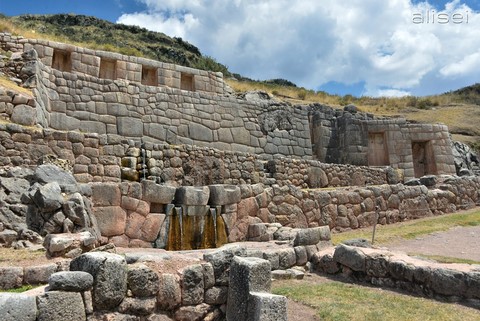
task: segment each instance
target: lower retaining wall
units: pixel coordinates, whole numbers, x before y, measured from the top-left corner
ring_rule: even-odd
[[[345,276],[370,283],[376,286],[397,288],[409,292],[429,297],[459,301],[465,301],[480,308],[480,272],[476,266],[464,264],[440,264],[413,258],[403,254],[394,253],[384,250],[353,247],[339,244],[336,248],[316,253],[312,259],[313,266],[316,271],[329,274],[336,274],[341,273]]]

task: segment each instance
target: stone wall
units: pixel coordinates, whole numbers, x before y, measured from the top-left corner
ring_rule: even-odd
[[[35,117],[36,109],[25,103],[33,101],[28,95],[8,90],[0,90],[0,108],[6,118],[17,120],[21,124],[6,122],[0,125],[0,166],[35,166],[44,155],[51,155],[69,162],[75,177],[79,182],[119,182],[123,179],[137,181],[145,177],[176,186],[223,184],[253,184],[260,183],[267,184],[292,185],[304,188],[357,185],[383,184],[388,182],[386,168],[371,168],[337,164],[327,164],[317,161],[283,158],[276,159],[268,162],[260,156],[244,152],[224,151],[212,148],[187,145],[172,145],[164,143],[153,143],[130,139],[114,134],[101,134],[76,131],[65,131],[34,127],[30,121]]]
[[[164,142],[175,145],[182,144],[216,148],[221,150],[247,152],[269,158],[276,156],[284,156],[312,158],[307,111],[303,108],[297,108],[275,102],[258,100],[254,97],[238,97],[230,95],[220,75],[172,65],[179,75],[168,81],[160,82],[155,86],[144,84],[139,79],[143,64],[159,68],[159,74],[165,64],[140,58],[120,56],[116,54],[89,50],[57,43],[23,39],[25,53],[16,52],[9,62],[18,73],[18,77],[33,90],[37,103],[37,123],[45,127],[62,130],[77,130],[102,134],[117,134],[127,138],[134,138],[157,143]],[[215,75],[214,90],[184,90],[176,83],[184,69],[191,74],[199,73],[210,79]],[[97,63],[105,56],[116,57],[117,63],[124,60],[131,70],[125,73],[117,71],[114,77],[107,77],[98,72]],[[63,69],[51,63],[51,56],[57,49],[71,54],[72,64],[71,69]],[[11,36],[0,33],[0,42],[6,50],[13,47],[7,42]],[[194,87],[209,87],[195,83]]]
[[[448,129],[445,125],[417,124],[409,123],[403,118],[376,118],[372,114],[358,113],[353,106],[343,111],[320,105],[311,105],[310,119],[313,153],[315,158],[323,162],[369,166],[388,166],[402,170],[406,179],[431,174],[435,175],[454,174],[455,170]]]
[[[266,208],[259,211],[261,217],[270,217],[270,221],[278,222],[285,226],[300,228],[329,225],[332,230],[342,231],[350,229],[372,226],[376,221],[380,224],[387,224],[448,213],[479,206],[480,200],[480,177],[470,177],[458,178],[450,176],[441,178],[429,177],[432,181],[422,180],[424,184],[428,185],[408,186],[402,184],[330,189],[303,190],[290,186],[281,187],[276,185],[265,191]]]
[[[329,274],[340,274],[356,281],[367,282],[375,286],[395,288],[411,293],[437,299],[470,304],[478,308],[480,300],[480,275],[474,265],[462,264],[442,264],[410,257],[406,255],[383,250],[353,247],[339,244],[335,249],[330,249],[318,252],[312,258],[312,266],[317,272]]]
[[[26,39],[20,36],[16,36],[6,33],[0,33],[0,48],[5,51],[22,52],[34,49],[37,53],[40,60],[44,65],[60,71],[78,75],[83,75],[112,80],[121,79],[150,86],[167,86],[172,88],[181,89],[187,88],[191,91],[219,94],[224,94],[229,90],[223,81],[223,74],[190,68],[168,63],[159,62],[154,60],[129,56],[111,52],[83,48],[72,45],[39,39]],[[184,76],[190,76],[192,83],[188,87]],[[182,77],[184,82],[182,87]]]
[[[60,272],[50,271],[47,278],[33,284],[48,282],[49,286],[43,293],[29,294],[20,294],[0,293],[0,311],[4,321],[22,321],[103,320],[107,319],[150,320],[239,320],[266,321],[287,320],[287,303],[285,297],[270,294],[271,282],[271,265],[269,260],[256,257],[248,257],[249,253],[245,247],[236,246],[205,254],[203,260],[183,258],[182,267],[158,269],[158,266],[167,265],[162,261],[175,259],[152,255],[119,255],[103,252],[90,252],[73,259],[65,271]],[[1,272],[10,273],[14,268],[4,268]],[[0,287],[7,275],[0,275]],[[274,301],[275,307],[270,306]]]

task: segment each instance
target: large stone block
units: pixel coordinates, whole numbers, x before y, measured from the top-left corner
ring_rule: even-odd
[[[0,289],[9,289],[16,288],[22,286],[23,280],[23,272],[24,274],[23,268],[19,267],[0,267]]]
[[[60,209],[63,203],[63,199],[60,186],[57,182],[51,182],[39,187],[33,196],[33,200],[40,210],[44,212],[51,212]]]
[[[188,267],[183,270],[182,281],[182,301],[183,305],[194,305],[203,303],[204,299],[204,281],[203,268],[201,264],[196,264]]]
[[[132,292],[133,295],[137,297],[146,297],[155,296],[159,289],[159,278],[157,274],[151,269],[147,266],[143,264],[137,264],[129,266],[128,271],[127,277],[128,283],[128,287]]]
[[[24,283],[29,284],[43,284],[48,283],[49,277],[57,271],[57,265],[53,263],[47,264],[36,266],[24,267]]]
[[[141,119],[134,118],[128,117],[118,117],[117,122],[118,134],[122,136],[133,137],[142,137],[144,132],[143,131],[143,124],[141,120]]]
[[[195,205],[193,206],[207,205],[209,200],[210,192],[208,186],[183,186],[176,189],[175,199],[175,203],[179,205]]]
[[[180,283],[178,277],[172,274],[165,274],[160,275],[159,279],[159,289],[157,297],[157,301],[158,307],[162,310],[168,311],[173,310],[179,306],[182,302],[181,291]]]
[[[43,244],[47,251],[49,256],[54,257],[66,255],[70,257],[75,256],[80,254],[85,251],[91,250],[95,246],[97,239],[88,231],[84,231],[86,232],[74,233],[48,234],[45,239]],[[69,252],[74,253],[79,253],[76,255],[68,255]]]
[[[120,206],[121,202],[121,194],[120,189],[118,184],[106,183],[97,183],[92,185],[92,198],[94,206],[100,207],[105,206]]]
[[[67,320],[72,321],[85,321],[86,317],[85,308],[81,294],[76,292],[65,292],[52,291],[44,293],[46,294],[37,297],[38,315],[37,321],[63,321]]]
[[[189,138],[196,140],[210,142],[214,141],[213,140],[213,131],[207,127],[198,123],[190,122],[188,126],[189,132]]]
[[[247,258],[235,257],[232,262],[230,269],[230,280],[226,315],[228,321],[239,320],[249,320],[248,316],[250,293],[253,292],[270,292],[271,282],[271,267],[269,261],[257,258]]]
[[[27,105],[17,105],[13,110],[11,117],[12,122],[14,122],[22,125],[31,126],[35,125],[37,120],[37,113],[36,109]]]
[[[230,185],[216,184],[218,185],[212,185],[208,186],[210,191],[210,195],[209,204],[212,205],[225,205],[239,203],[241,200],[241,191],[238,186]]]
[[[25,295],[21,294],[7,293],[0,293],[0,316],[2,321],[37,321],[37,306],[35,297]]]
[[[366,272],[366,265],[365,267],[366,258],[365,254],[360,250],[356,248],[344,245],[340,245],[336,247],[333,258],[337,262],[346,266],[355,271]]]
[[[166,216],[165,214],[149,214],[146,218],[143,225],[141,229],[142,233],[141,234],[141,239],[148,242],[154,242],[158,237],[162,226],[165,220]]]
[[[79,271],[63,271],[52,274],[48,280],[49,288],[50,291],[54,291],[56,290],[60,291],[75,292],[79,292],[90,291],[93,285],[93,276],[87,272]]]
[[[248,315],[247,320],[252,321],[287,321],[287,301],[286,297],[267,293],[263,293],[253,292],[250,296],[248,304]]]
[[[328,226],[321,226],[323,227],[309,228],[305,229],[301,229],[297,231],[296,236],[294,240],[294,246],[302,246],[315,245],[321,241],[330,241],[331,237],[330,236],[330,230]]]
[[[125,296],[127,291],[127,264],[125,258],[119,255],[109,253],[95,252],[91,252],[82,255],[71,261],[70,268],[71,271],[82,271],[90,273],[94,277],[93,292],[93,304],[96,310],[106,310],[113,309],[121,303]]]
[[[212,264],[214,271],[216,285],[228,285],[229,281],[229,276],[230,266],[232,261],[235,256],[246,256],[246,248],[236,245],[227,245],[220,249],[209,253],[204,254],[204,260]]]
[[[100,207],[94,208],[94,214],[96,218],[98,226],[100,230],[102,236],[116,236],[124,234],[126,226],[126,221],[127,215],[125,211],[121,207],[117,206],[112,206],[108,207]]]
[[[171,204],[175,196],[176,188],[172,186],[156,184],[154,181],[146,180],[142,180],[143,192],[143,200],[153,203],[166,204]]]

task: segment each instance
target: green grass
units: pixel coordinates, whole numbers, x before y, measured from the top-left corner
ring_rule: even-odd
[[[419,236],[441,231],[445,231],[455,226],[476,226],[480,225],[480,211],[476,208],[475,210],[461,213],[451,214],[399,223],[392,225],[377,225],[375,237],[375,244],[386,244],[399,239],[413,239]],[[332,234],[332,240],[333,244],[338,244],[346,240],[358,238],[364,238],[371,241],[373,228],[365,228],[342,233]]]
[[[359,321],[370,320],[414,321],[419,320],[452,321],[457,320],[461,321],[480,320],[480,311],[453,304],[439,302],[427,299],[410,296],[368,287],[337,282],[331,282],[316,284],[312,284],[311,279],[302,281],[286,281],[273,284],[273,293],[286,296],[298,302],[311,307],[315,310],[318,317],[322,320],[334,320],[338,321],[347,320]]]
[[[39,286],[28,285],[24,285],[21,287],[13,289],[3,290],[0,289],[0,292],[15,293],[22,293],[28,291],[37,287]]]
[[[471,264],[480,265],[480,261],[458,258],[442,256],[438,255],[430,255],[414,253],[408,253],[409,256],[414,256],[424,258],[431,260],[433,260],[440,263],[452,263],[467,264]]]

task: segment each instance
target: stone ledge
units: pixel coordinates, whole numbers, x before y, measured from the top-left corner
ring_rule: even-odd
[[[480,307],[480,266],[465,264],[444,264],[411,257],[403,253],[396,253],[386,250],[362,248],[343,245],[316,253],[312,258],[312,263],[314,271],[330,274],[337,274],[341,273],[346,277],[368,282],[377,286],[384,286],[396,288],[412,293],[429,297],[459,301],[469,300],[467,301]]]

